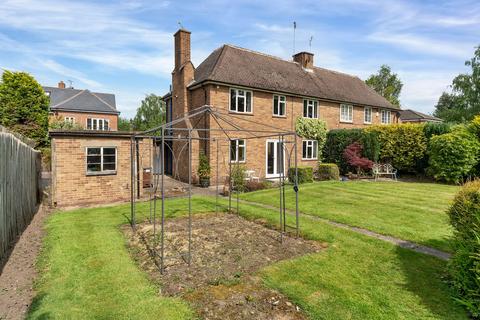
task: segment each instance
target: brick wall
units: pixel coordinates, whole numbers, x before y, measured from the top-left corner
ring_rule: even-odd
[[[118,131],[118,115],[114,114],[92,113],[75,112],[59,111],[55,111],[55,114],[51,115],[51,117],[60,117],[62,120],[66,117],[73,117],[76,123],[80,124],[85,130],[86,128],[87,118],[94,118],[107,119],[109,122],[110,131]]]
[[[130,199],[131,182],[130,167],[130,138],[122,137],[91,137],[53,136],[52,141],[52,203],[59,207],[127,201]],[[103,175],[86,175],[86,147],[117,147],[117,169],[115,174]],[[140,185],[141,195],[143,195],[142,180],[142,169],[152,165],[151,154],[151,139],[139,140],[140,168]]]

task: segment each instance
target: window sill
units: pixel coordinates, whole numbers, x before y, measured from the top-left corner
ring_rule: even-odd
[[[228,163],[233,164],[244,164],[247,162],[245,161],[231,161]]]
[[[350,121],[340,120],[340,124],[341,123],[353,124],[353,121]]]
[[[316,117],[308,117],[302,116],[302,118],[307,119],[313,119],[318,120],[319,118],[318,117],[314,118]]]
[[[240,112],[229,110],[229,113],[232,114],[242,115],[253,116],[253,112]]]
[[[86,176],[102,176],[115,175],[118,173],[115,171],[110,171],[106,172],[88,172],[87,171]]]
[[[365,125],[371,125],[373,123],[371,122],[364,122]]]
[[[285,115],[272,115],[273,118],[278,118],[285,119],[288,117]]]
[[[302,161],[318,161],[318,158],[302,158]]]

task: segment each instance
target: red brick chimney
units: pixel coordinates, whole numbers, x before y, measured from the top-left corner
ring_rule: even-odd
[[[191,57],[191,53],[190,38],[191,32],[184,29],[180,29],[174,34],[175,44],[175,70],[177,70],[186,63],[190,61]]]
[[[65,89],[66,86],[64,82],[62,81],[61,80],[58,84],[58,88],[63,89]]]
[[[313,56],[315,55],[312,53],[307,52],[303,51],[305,52],[300,52],[294,55],[293,56],[293,60],[301,65],[303,68],[308,69],[313,69],[314,63]]]

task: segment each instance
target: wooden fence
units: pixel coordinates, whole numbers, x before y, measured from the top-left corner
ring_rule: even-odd
[[[4,258],[10,246],[29,224],[32,218],[37,211],[41,198],[39,183],[41,167],[41,158],[40,153],[0,126],[0,262]]]

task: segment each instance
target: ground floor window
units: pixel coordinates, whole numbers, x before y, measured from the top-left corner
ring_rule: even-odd
[[[343,122],[347,122],[352,123],[353,121],[353,105],[341,104],[340,109],[340,121]]]
[[[246,144],[245,140],[241,139],[235,139],[230,141],[230,161],[233,162],[245,162],[246,156]]]
[[[381,123],[383,124],[387,124],[391,123],[391,111],[387,110],[382,110],[381,113]]]
[[[107,119],[91,118],[87,118],[87,129],[90,130],[99,130],[108,131],[109,129],[109,120]]]
[[[315,140],[303,140],[302,145],[302,159],[307,160],[312,160],[317,159],[318,146],[318,142]]]
[[[116,173],[116,162],[117,152],[115,147],[87,147],[87,159],[86,157],[87,174]]]
[[[372,123],[372,111],[371,107],[365,107],[364,110],[364,123],[368,124]]]

